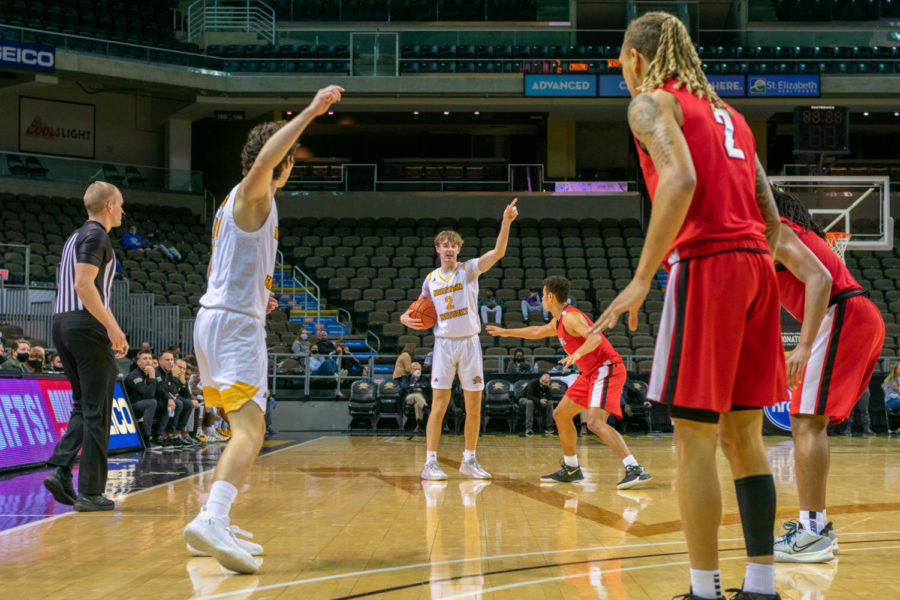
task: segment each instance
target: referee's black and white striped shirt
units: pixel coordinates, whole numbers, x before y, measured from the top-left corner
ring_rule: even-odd
[[[76,263],[86,263],[98,267],[99,271],[95,279],[95,284],[105,308],[109,308],[111,288],[115,273],[116,260],[108,233],[102,225],[96,221],[88,220],[68,238],[64,246],[59,266],[58,279],[58,292],[54,310],[55,314],[86,310],[74,287]]]

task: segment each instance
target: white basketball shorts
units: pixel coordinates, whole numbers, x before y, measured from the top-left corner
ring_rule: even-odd
[[[199,369],[205,405],[209,407],[221,407],[228,413],[237,410],[251,399],[264,413],[266,408],[267,374],[267,351],[264,326],[255,318],[228,310],[201,308],[196,317],[194,328],[194,347]]]
[[[431,385],[433,389],[451,389],[455,375],[458,373],[463,391],[480,391],[484,389],[483,362],[480,340],[477,334],[462,338],[435,338],[432,368]]]

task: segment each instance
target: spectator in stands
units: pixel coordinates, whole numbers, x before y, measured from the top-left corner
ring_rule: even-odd
[[[30,343],[23,339],[19,339],[12,342],[7,360],[0,366],[0,370],[11,371],[17,371],[21,373],[26,373],[25,364],[28,360],[30,349]]]
[[[171,353],[176,359],[180,358],[181,353],[180,346],[173,344],[168,347],[167,352]]]
[[[885,404],[888,409],[900,409],[900,362],[896,362],[893,366],[890,373],[883,383],[883,387],[885,400]]]
[[[507,373],[512,374],[518,374],[531,373],[535,371],[534,365],[525,360],[524,352],[522,348],[517,348],[514,353],[514,355],[507,368]]]
[[[343,340],[339,340],[336,344],[336,354],[338,358],[340,371],[342,375],[359,376],[367,376],[367,366],[361,364],[359,360],[354,356]]]
[[[871,420],[869,410],[870,390],[866,388],[858,400],[850,415],[840,425],[839,430],[842,435],[851,435],[854,421],[858,418],[863,430],[862,436],[873,436],[877,434],[871,429]]]
[[[318,345],[310,347],[309,364],[310,374],[316,376],[328,376],[338,374],[338,367],[336,362],[331,358],[327,356],[322,356],[319,352]]]
[[[167,350],[159,356],[159,367],[157,371],[158,385],[158,399],[165,402],[168,418],[165,418],[165,426],[162,430],[164,439],[169,440],[168,446],[180,447],[195,445],[192,440],[188,440],[185,429],[192,403],[184,398],[191,396],[182,375],[176,366],[174,355]]]
[[[0,343],[0,366],[6,360],[5,351],[5,341],[1,342]]]
[[[117,260],[115,266],[114,280],[124,280],[125,278],[124,268],[122,264],[121,260]]]
[[[152,366],[152,355],[149,351],[141,350],[137,356],[137,367],[130,372],[124,379],[124,388],[136,420],[142,421],[140,425],[149,449],[156,449],[161,447],[157,439],[153,438],[153,426],[158,407],[157,396],[157,381],[156,374]]]
[[[34,346],[29,350],[28,358],[25,364],[26,372],[31,373],[44,373],[45,352],[43,347],[39,346]]]
[[[64,369],[61,358],[59,354],[54,354],[49,361],[47,366],[46,372],[53,373],[63,373]]]
[[[179,391],[179,397],[184,401],[188,403],[188,417],[182,429],[182,438],[190,438],[185,441],[193,441],[196,443],[201,443],[195,434],[196,428],[196,424],[201,420],[202,416],[200,412],[200,403],[198,399],[193,396],[193,392],[189,382],[191,375],[190,367],[184,359],[178,358],[175,362],[175,375],[182,385]]]
[[[577,300],[574,295],[570,293],[570,294],[567,299],[566,303],[574,307],[577,307]]]
[[[545,322],[549,320],[549,313],[543,309],[541,296],[540,295],[540,290],[536,288],[531,288],[528,294],[521,302],[521,307],[524,321],[528,323],[532,314],[539,313]]]
[[[416,421],[414,433],[420,433],[423,428],[425,407],[427,406],[427,401],[426,397],[429,387],[429,383],[427,379],[422,377],[422,366],[417,362],[411,363],[412,373],[405,375],[401,378],[401,390],[404,395],[406,405],[414,405],[414,409]]]
[[[138,367],[137,361],[139,355],[144,352],[152,354],[152,350],[151,346],[149,342],[143,341],[140,345],[138,349],[135,353],[133,357],[133,361],[131,365],[131,371]]]
[[[525,436],[533,435],[533,423],[535,408],[539,410],[543,416],[542,423],[543,427],[542,434],[549,434],[553,429],[553,406],[550,387],[551,379],[549,373],[545,373],[529,383],[522,398],[519,399],[519,406],[525,408]]]
[[[319,354],[324,356],[331,355],[336,353],[336,346],[328,338],[328,331],[322,328],[317,334],[318,339],[317,346]]]
[[[412,373],[412,368],[413,356],[416,346],[414,343],[406,343],[403,347],[395,363],[392,378],[395,380],[399,380],[404,376]]]
[[[265,438],[267,439],[273,435],[277,434],[278,432],[272,425],[272,416],[277,403],[275,398],[268,389],[265,394],[267,400],[266,404],[265,419]]]
[[[489,323],[489,315],[493,315],[495,324],[500,324],[502,319],[502,315],[505,308],[505,302],[500,298],[495,297],[494,289],[485,289],[485,295],[479,301],[481,318],[483,323]]]
[[[430,375],[433,362],[433,349],[426,354],[423,364],[423,372]]]
[[[305,327],[301,326],[291,346],[292,353],[298,356],[305,356],[309,354],[310,348],[310,344],[308,340],[309,335]]]
[[[173,262],[180,262],[183,258],[181,253],[177,250],[173,244],[165,243],[163,234],[158,234],[153,231],[149,231],[144,240],[144,247],[148,249],[153,249],[158,251],[162,254],[169,260]]]
[[[144,251],[145,249],[143,237],[137,233],[137,229],[135,225],[131,225],[129,228],[127,233],[122,237],[122,246],[127,249],[130,250]]]

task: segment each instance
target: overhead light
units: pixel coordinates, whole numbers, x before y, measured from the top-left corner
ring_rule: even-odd
[[[334,111],[333,110],[329,110],[327,114],[329,115],[333,115],[334,113]]]
[[[448,111],[443,111],[443,113],[445,116],[450,114],[450,112]]]
[[[289,116],[293,114],[293,111],[289,110],[287,110],[285,114]]]
[[[895,115],[893,116],[900,116],[900,112],[895,111],[893,114]]]
[[[863,112],[863,116],[869,116],[869,112],[868,111],[864,111],[866,112]]]
[[[474,111],[474,115],[480,115],[480,111]]]
[[[419,115],[419,111],[413,111],[413,115]]]

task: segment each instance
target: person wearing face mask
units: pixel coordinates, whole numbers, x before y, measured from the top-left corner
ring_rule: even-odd
[[[29,351],[25,365],[27,373],[43,373],[44,371],[45,350],[40,346],[34,346]]]
[[[420,433],[423,427],[425,407],[427,406],[425,395],[429,387],[427,380],[422,378],[422,369],[421,364],[414,361],[411,365],[412,373],[405,375],[401,378],[401,390],[405,395],[405,401],[406,405],[413,405],[415,413],[416,423],[414,433]]]
[[[54,354],[48,362],[48,365],[44,372],[53,373],[64,373],[64,368],[59,354]]]
[[[309,354],[310,345],[308,331],[302,326],[291,346],[292,353],[299,356],[305,356]]]
[[[512,374],[521,374],[534,372],[534,365],[525,360],[524,352],[521,348],[517,348],[514,353],[514,355],[507,368],[507,373]]]
[[[0,366],[0,370],[9,371],[17,371],[21,373],[27,372],[25,366],[29,358],[30,345],[25,339],[20,339],[15,341],[11,344],[9,353],[6,361]]]

